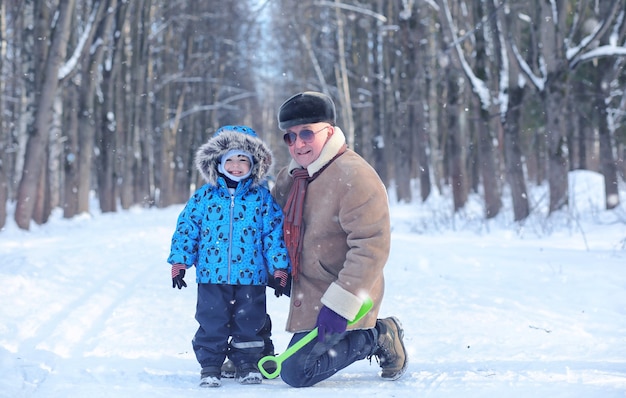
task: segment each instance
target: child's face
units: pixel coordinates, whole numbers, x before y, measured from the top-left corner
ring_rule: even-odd
[[[241,155],[235,155],[228,158],[227,159],[224,165],[225,170],[232,175],[237,177],[242,176],[248,173],[250,169],[250,161],[247,156]]]

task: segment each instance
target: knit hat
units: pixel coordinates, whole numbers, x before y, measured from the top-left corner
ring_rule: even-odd
[[[233,149],[222,155],[219,165],[218,163],[218,171],[226,176],[233,181],[238,182],[246,178],[251,175],[254,162],[251,154],[245,151],[236,149]],[[239,176],[235,176],[228,172],[225,168],[226,161],[230,158],[237,155],[241,155],[247,157],[250,162],[250,167],[249,171],[245,175]]]
[[[294,126],[304,124],[322,122],[327,122],[334,125],[336,121],[336,115],[335,106],[331,98],[323,93],[307,91],[294,95],[285,101],[279,108],[278,116],[279,128],[283,131]]]

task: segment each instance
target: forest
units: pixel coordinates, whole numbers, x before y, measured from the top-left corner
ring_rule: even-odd
[[[527,193],[530,185],[548,185],[550,213],[568,207],[568,171],[581,169],[596,171],[603,176],[607,210],[619,206],[619,187],[626,179],[626,68],[626,0],[219,0],[0,0],[0,229],[12,216],[20,229],[46,223],[54,209],[61,209],[65,219],[93,211],[94,202],[103,213],[139,206],[165,207],[185,202],[202,181],[193,163],[195,152],[221,125],[246,124],[254,128],[273,150],[275,171],[290,159],[277,124],[276,113],[282,101],[298,91],[313,90],[329,94],[337,104],[338,122],[352,147],[371,164],[400,202],[426,201],[434,190],[450,192],[452,211],[462,210],[472,192],[482,197],[485,220],[499,215],[505,195],[511,198],[514,221],[523,222],[534,210]]]

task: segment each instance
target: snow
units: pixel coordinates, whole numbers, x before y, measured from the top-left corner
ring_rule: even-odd
[[[513,223],[509,202],[496,220],[483,221],[480,201],[473,197],[463,212],[453,216],[448,195],[434,195],[426,203],[400,204],[391,199],[393,244],[386,272],[387,290],[380,316],[397,315],[403,323],[410,362],[406,376],[394,382],[380,380],[376,361],[360,361],[314,387],[299,390],[286,386],[279,378],[247,387],[226,379],[220,389],[199,389],[199,370],[190,342],[197,326],[194,316],[196,292],[192,276],[185,278],[190,287],[183,290],[171,289],[170,268],[165,261],[180,205],[158,210],[137,208],[116,213],[85,215],[67,221],[56,211],[49,223],[24,232],[11,223],[0,232],[0,397],[76,397],[255,397],[265,394],[280,397],[316,398],[343,394],[382,397],[626,397],[626,207],[623,203],[613,211],[604,211],[602,177],[589,171],[571,174],[571,209],[546,217],[547,197],[545,187],[532,189],[534,215],[522,225]],[[291,335],[284,331],[288,300],[268,294],[268,307],[275,325],[273,337],[278,353],[285,349]]]

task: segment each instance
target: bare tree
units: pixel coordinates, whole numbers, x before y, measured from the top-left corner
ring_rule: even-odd
[[[289,154],[276,131],[276,107],[289,95],[302,90],[321,90],[332,96],[338,106],[338,123],[346,133],[350,145],[372,163],[387,186],[394,182],[398,200],[412,201],[414,183],[419,177],[420,195],[424,201],[433,187],[451,186],[455,211],[465,206],[471,188],[484,197],[486,219],[500,213],[500,174],[505,175],[512,195],[515,220],[522,221],[530,214],[525,178],[543,183],[547,163],[551,213],[567,204],[567,171],[575,167],[598,170],[605,176],[607,209],[619,203],[617,187],[624,156],[624,32],[624,0],[592,1],[535,0],[531,2],[484,0],[472,3],[451,0],[401,1],[370,0],[354,3],[331,0],[248,2],[138,0],[4,1],[0,2],[0,225],[5,223],[8,201],[16,200],[15,220],[20,228],[46,221],[55,206],[62,205],[66,218],[88,210],[91,191],[97,195],[102,212],[135,205],[162,206],[184,202],[201,181],[193,163],[195,149],[222,124],[251,124],[273,148],[277,167],[287,163]],[[284,15],[300,15],[298,23]],[[525,95],[533,87],[540,96]]]
[[[431,192],[431,157],[432,149],[430,146],[429,135],[431,126],[429,117],[430,109],[428,98],[431,83],[429,76],[433,72],[429,70],[432,60],[436,57],[428,57],[430,47],[434,41],[432,39],[426,40],[419,40],[418,38],[428,37],[428,15],[429,7],[425,4],[418,4],[416,10],[409,14],[414,20],[414,25],[415,35],[413,38],[416,42],[416,52],[421,55],[415,69],[414,82],[417,87],[413,94],[414,108],[418,115],[419,122],[416,125],[415,154],[417,158],[415,173],[416,171],[420,184],[420,197],[422,201],[426,201]],[[412,10],[405,10],[405,15]]]
[[[124,117],[124,124],[117,142],[119,159],[120,197],[121,208],[127,209],[135,204],[150,200],[149,195],[145,191],[145,183],[141,182],[142,174],[141,159],[143,155],[140,140],[145,139],[141,137],[145,127],[148,106],[145,101],[150,100],[147,89],[147,68],[152,62],[150,55],[149,28],[152,22],[152,0],[142,0],[131,3],[130,7],[128,24],[129,34],[126,38],[123,61],[127,63],[120,78],[125,83],[124,98],[123,102],[126,107]]]
[[[598,127],[600,154],[600,171],[604,177],[605,197],[605,205],[607,209],[616,208],[620,202],[618,189],[617,166],[616,155],[614,151],[614,131],[615,119],[611,117],[608,107],[611,102],[611,87],[615,87],[615,82],[624,66],[624,57],[610,58],[593,59],[595,63],[594,90],[594,106],[598,113]],[[603,35],[599,35],[597,41],[599,46],[611,46],[616,47],[618,42],[623,42],[626,35],[626,10],[624,1],[620,10],[620,1],[614,1],[613,4],[602,2],[599,6],[599,14],[605,21],[616,18],[618,22],[612,29],[607,29]]]
[[[10,135],[2,112],[0,112],[0,230],[4,227],[7,217],[7,209],[6,205],[8,200],[8,170],[9,161],[7,153],[10,142]],[[0,0],[0,111],[6,108],[4,99],[6,75],[5,62],[7,51],[6,7],[4,1]]]
[[[126,93],[128,89],[124,72],[126,44],[129,30],[128,23],[129,2],[120,2],[115,9],[111,9],[113,21],[109,38],[103,41],[108,44],[104,49],[102,71],[102,102],[96,117],[99,122],[96,126],[96,161],[98,165],[96,172],[98,190],[97,191],[100,207],[103,212],[111,212],[116,211],[119,192],[117,181],[119,174],[118,159],[119,137],[123,137],[126,128],[127,98]]]
[[[84,33],[77,40],[75,54],[70,59],[77,59],[76,71],[70,64],[65,74],[76,73],[75,79],[80,82],[74,85],[76,99],[76,106],[69,109],[65,113],[76,112],[75,122],[70,123],[65,130],[68,136],[65,154],[65,170],[69,178],[66,182],[65,191],[64,217],[70,218],[77,214],[89,212],[89,196],[92,186],[93,157],[94,153],[96,129],[101,123],[95,112],[96,91],[101,82],[101,66],[106,43],[110,35],[110,31],[113,25],[113,12],[117,4],[117,0],[101,0],[93,4],[94,8],[85,10],[86,16],[82,29],[75,29]]]
[[[511,38],[517,30],[516,18],[510,10],[498,12],[498,0],[487,1],[488,12],[495,15],[491,23],[494,39],[496,63],[500,72],[499,87],[500,109],[500,120],[503,130],[503,141],[504,153],[505,173],[511,192],[514,216],[514,221],[521,221],[527,218],[530,212],[522,152],[520,141],[521,117],[521,109],[526,89],[526,84],[520,77],[520,70],[510,48]]]
[[[423,109],[415,109],[416,105],[415,97],[421,88],[415,79],[418,62],[416,33],[411,26],[417,21],[406,18],[400,18],[401,5],[396,2],[388,2],[396,5],[387,11],[391,17],[389,24],[398,28],[387,32],[386,49],[385,54],[388,60],[388,68],[384,75],[389,77],[387,86],[390,91],[386,99],[389,105],[390,113],[396,116],[389,119],[386,130],[389,130],[389,144],[393,153],[391,166],[395,183],[396,199],[408,203],[412,201],[411,177],[416,159],[415,152],[417,133],[423,126]]]
[[[464,207],[468,198],[466,158],[466,154],[464,150],[464,144],[467,140],[466,120],[462,111],[463,107],[461,103],[462,92],[460,87],[462,77],[451,69],[447,69],[448,75],[446,81],[446,85],[445,94],[442,99],[447,104],[445,114],[444,135],[443,141],[447,160],[447,166],[452,190],[454,210],[456,212]]]
[[[29,229],[36,205],[44,206],[45,179],[44,180],[47,163],[46,149],[48,140],[48,130],[52,120],[52,108],[59,82],[58,75],[60,67],[64,63],[71,22],[71,17],[75,4],[75,0],[61,1],[58,7],[58,17],[53,31],[49,36],[44,34],[40,37],[51,37],[50,47],[42,63],[38,67],[43,77],[39,87],[38,103],[36,108],[33,128],[28,140],[26,149],[24,167],[18,190],[17,204],[15,214],[15,220],[18,226],[23,229]],[[40,4],[36,26],[45,32],[48,25],[48,11],[45,5]],[[44,223],[48,216],[44,213],[34,221]]]
[[[453,16],[453,11],[447,0],[439,0],[439,5],[441,12],[441,19],[449,38],[448,42],[453,49],[452,54],[466,77],[480,105],[478,112],[478,150],[476,160],[482,181],[485,201],[485,214],[487,218],[495,217],[501,208],[500,189],[498,183],[498,172],[495,161],[493,144],[494,138],[491,125],[491,112],[494,102],[492,98],[488,72],[490,62],[487,55],[486,39],[482,28],[485,24],[483,8],[483,2],[475,2],[473,12],[463,18],[459,17],[458,20],[467,19],[475,22],[469,26],[478,26],[480,27],[471,31],[475,45],[470,51],[474,56],[474,69],[470,64],[466,56],[462,50],[461,45],[464,40],[459,37]],[[454,9],[461,9],[460,5]],[[495,84],[495,79],[491,79]],[[469,33],[465,37],[469,37]]]
[[[567,108],[567,96],[571,81],[571,73],[582,61],[599,56],[590,47],[595,40],[600,38],[611,26],[618,14],[618,10],[623,9],[623,0],[613,0],[606,5],[604,17],[591,34],[581,39],[577,45],[574,41],[575,34],[581,26],[579,22],[583,16],[574,12],[568,38],[568,12],[571,4],[563,1],[547,0],[537,0],[537,14],[532,17],[538,27],[537,33],[540,38],[541,46],[537,41],[530,44],[539,47],[539,56],[529,64],[523,57],[518,45],[513,46],[519,65],[535,88],[541,93],[545,114],[546,143],[548,160],[548,180],[550,188],[550,213],[560,209],[568,203],[568,182],[567,173],[569,169],[567,153],[570,145],[567,141],[565,130],[568,115],[562,111]]]

